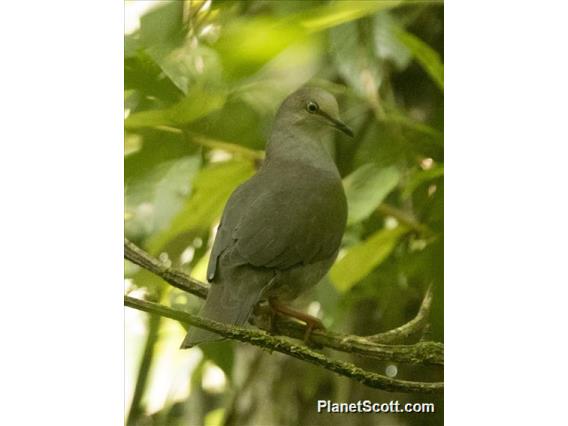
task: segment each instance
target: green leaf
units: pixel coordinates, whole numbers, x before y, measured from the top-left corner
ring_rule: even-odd
[[[378,231],[362,243],[352,247],[348,250],[344,257],[335,263],[330,272],[330,277],[336,288],[341,292],[346,292],[361,280],[366,277],[369,273],[389,256],[396,245],[400,237],[408,231],[407,227],[399,226],[393,229],[382,229]]]
[[[357,223],[367,218],[396,186],[399,182],[400,176],[396,167],[392,166],[386,168],[380,169],[374,164],[366,164],[345,178],[343,182],[348,202],[348,224]]]
[[[221,214],[224,206],[230,195],[238,185],[250,177],[254,172],[253,162],[248,161],[234,161],[216,163],[201,170],[194,180],[194,188],[193,195],[187,200],[166,231],[157,235],[148,242],[149,252],[156,253],[170,240],[185,233],[196,231],[206,231]]]
[[[418,62],[430,76],[443,92],[444,85],[443,80],[443,74],[444,68],[439,55],[437,52],[420,39],[412,34],[400,29],[397,33],[399,39],[412,53]]]
[[[376,93],[383,79],[383,70],[369,40],[365,40],[365,36],[362,33],[359,23],[351,22],[332,29],[329,32],[330,54],[339,73],[360,96],[366,97]]]
[[[275,19],[265,16],[235,19],[227,24],[215,46],[220,55],[227,78],[239,79],[254,73],[288,47],[299,41],[303,42],[312,34],[353,21],[377,12],[398,6],[404,2],[398,1],[358,1],[356,2],[337,2],[333,4],[314,8],[289,15],[282,19]]]
[[[125,205],[128,219],[125,223],[125,234],[130,238],[138,238],[146,236],[166,228],[171,220],[183,205],[184,195],[190,192],[192,179],[198,171],[201,164],[201,155],[192,155],[180,158],[162,162],[138,177],[129,179],[125,189]]]
[[[280,22],[262,17],[251,19],[242,18],[234,21],[227,25],[215,46],[220,55],[226,78],[238,79],[255,73],[270,60],[280,53],[287,47],[305,36],[305,32],[295,23],[284,25]]]
[[[184,95],[169,78],[163,78],[163,71],[153,58],[144,50],[138,49],[125,57],[124,66],[124,75],[125,89],[134,89],[141,94],[153,97],[166,102],[170,105],[174,102],[178,101]]]
[[[398,27],[394,19],[389,12],[377,13],[373,18],[373,42],[376,53],[381,59],[388,60],[394,64],[399,71],[406,69],[412,59],[412,55],[408,48],[397,38],[396,31]]]
[[[124,140],[124,155],[127,156],[139,151],[142,145],[142,138],[140,135],[128,133],[125,133]]]
[[[188,90],[192,85],[199,84],[203,84],[208,81],[216,84],[221,80],[220,63],[217,52],[212,49],[205,46],[192,46],[189,42],[178,48],[172,50],[168,49],[164,49],[160,46],[147,49],[148,54],[159,66],[163,72],[175,85],[184,95],[188,95]]]
[[[237,98],[231,97],[225,104],[222,109],[215,111],[203,118],[192,123],[188,129],[193,133],[204,136],[209,139],[222,141],[236,145],[260,150],[264,149],[266,133],[263,132],[262,123],[266,121],[266,117],[259,114],[248,104]]]
[[[142,44],[148,46],[157,44],[176,43],[182,39],[183,31],[183,2],[171,1],[173,2],[166,2],[144,14],[140,19],[140,37]]]
[[[221,108],[225,104],[226,94],[224,91],[198,86],[193,86],[186,97],[171,107],[163,110],[155,110],[143,111],[131,114],[125,121],[125,129],[130,130],[148,127],[156,127],[163,126],[180,127],[190,123],[208,114]]]
[[[335,2],[330,5],[313,9],[302,13],[294,19],[300,22],[300,26],[309,31],[320,31],[346,23],[375,13],[379,11],[393,8],[402,5],[402,1],[367,0],[369,1],[351,1],[347,2],[343,1]]]
[[[174,160],[178,160],[187,156],[191,156],[200,154],[200,148],[193,144],[189,144],[182,134],[178,133],[149,130],[144,132],[136,133],[143,137],[141,148],[137,151],[125,157],[124,168],[124,178],[126,186],[134,184],[136,180],[142,178],[162,163]]]

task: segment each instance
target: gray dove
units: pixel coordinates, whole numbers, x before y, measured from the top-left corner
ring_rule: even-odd
[[[333,95],[321,88],[303,87],[286,98],[278,110],[266,150],[266,159],[256,174],[233,192],[225,207],[209,260],[207,278],[211,284],[207,298],[200,312],[202,317],[228,324],[240,325],[245,324],[257,302],[262,299],[268,299],[273,310],[303,320],[310,327],[318,326],[317,319],[286,306],[288,302],[319,282],[330,268],[337,256],[347,219],[347,202],[339,173],[323,142],[328,132],[334,128],[352,137],[353,133],[339,118],[338,104]],[[191,327],[181,347],[188,348],[201,343],[222,340],[222,336],[200,328]]]

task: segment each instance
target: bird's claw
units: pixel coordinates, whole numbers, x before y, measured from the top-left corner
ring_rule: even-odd
[[[275,316],[277,312],[286,316],[294,318],[306,324],[306,329],[304,334],[303,341],[306,345],[317,347],[318,345],[310,339],[313,330],[325,330],[325,327],[320,319],[311,315],[302,312],[281,304],[274,300],[270,300],[269,302],[272,309],[272,314],[271,323],[275,323]]]
[[[314,317],[314,321],[306,321],[306,329],[304,335],[303,342],[308,346],[316,347],[321,346],[310,340],[313,331],[318,330],[325,331],[326,328],[320,320]]]

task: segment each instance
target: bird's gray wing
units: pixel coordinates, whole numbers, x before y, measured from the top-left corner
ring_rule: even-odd
[[[219,255],[233,244],[233,240],[232,235],[233,231],[237,226],[241,216],[239,212],[247,210],[248,204],[248,200],[252,194],[251,187],[251,179],[237,188],[230,197],[225,207],[217,232],[209,260],[207,272],[207,279],[211,282],[215,276],[219,260]]]
[[[281,175],[278,184],[264,184],[264,190],[259,192],[250,203],[245,215],[241,216],[232,234],[236,249],[240,256],[253,266],[280,269],[287,269],[296,265],[313,263],[334,256],[340,243],[346,220],[346,202],[340,180],[318,175],[306,175],[299,180],[293,174]]]
[[[276,172],[278,179],[262,173],[256,175],[237,189],[230,198],[225,208],[213,247],[209,262],[207,275],[209,282],[214,279],[220,255],[229,248],[233,248],[231,257],[236,263],[283,270],[301,264],[308,264],[329,258],[335,254],[340,244],[346,220],[347,206],[340,179],[325,176],[305,174],[299,179],[295,172]]]

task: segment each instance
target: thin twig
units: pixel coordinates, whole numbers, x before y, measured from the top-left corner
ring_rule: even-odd
[[[240,155],[254,161],[259,161],[264,159],[265,155],[264,151],[256,150],[233,143],[215,139],[194,133],[186,132],[188,137],[191,142],[204,146],[211,149],[220,149],[235,154]]]
[[[386,203],[382,203],[377,207],[377,212],[385,216],[391,216],[398,220],[400,223],[405,225],[422,234],[429,235],[433,233],[430,228],[425,225],[420,223],[414,216],[398,208]]]
[[[253,161],[262,161],[265,157],[265,152],[260,150],[253,149],[234,143],[212,138],[195,132],[166,125],[160,125],[153,128],[165,132],[183,135],[188,141],[210,149],[218,149],[226,151],[233,154],[238,155]]]
[[[373,335],[366,336],[367,340],[378,343],[383,343],[400,342],[424,330],[427,324],[432,304],[433,294],[432,285],[430,285],[427,290],[417,314],[412,320],[403,325],[391,330]]]

